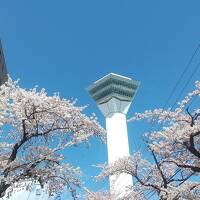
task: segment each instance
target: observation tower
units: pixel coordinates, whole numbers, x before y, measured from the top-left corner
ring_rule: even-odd
[[[114,73],[110,73],[92,84],[88,89],[89,93],[94,100],[106,119],[107,140],[108,158],[108,163],[110,164],[121,158],[125,156],[129,156],[129,147],[127,130],[127,126],[126,115],[139,85],[139,82],[123,76]],[[127,187],[133,185],[132,176],[124,173],[122,173],[117,177],[113,175],[109,177],[110,185],[110,190],[111,194],[122,196],[126,193]]]

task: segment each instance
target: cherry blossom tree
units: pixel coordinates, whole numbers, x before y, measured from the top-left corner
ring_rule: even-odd
[[[84,107],[76,107],[74,102],[60,98],[57,93],[52,96],[48,96],[44,89],[39,91],[35,88],[28,90],[20,88],[17,83],[9,79],[0,89],[0,145],[0,197],[4,196],[6,191],[12,192],[16,187],[27,187],[26,183],[34,181],[39,182],[41,186],[47,187],[50,195],[55,193],[67,186],[75,200],[76,198],[76,187],[81,187],[81,182],[79,177],[80,169],[65,162],[62,150],[83,143],[87,143],[91,136],[95,136],[104,141],[105,132],[98,123],[95,116],[88,117],[83,114]]]
[[[191,109],[190,104],[196,99],[200,97],[200,82],[196,82],[196,86],[195,90],[189,93],[178,105],[176,109],[172,110],[156,109],[152,111],[146,111],[143,113],[138,113],[128,121],[142,120],[146,120],[156,125],[155,128],[144,135],[148,152],[149,158],[145,157],[140,151],[136,152],[131,156],[122,158],[110,165],[101,165],[102,171],[97,177],[97,179],[103,179],[111,175],[118,175],[121,173],[131,174],[133,178],[133,187],[128,189],[129,197],[124,197],[123,199],[150,199],[153,197],[162,200],[196,200],[200,199],[200,110],[199,105],[195,106],[198,108]],[[140,198],[135,198],[135,195],[140,195]]]

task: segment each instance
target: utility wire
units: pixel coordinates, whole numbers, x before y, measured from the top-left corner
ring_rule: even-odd
[[[195,96],[190,102],[189,104],[188,102],[188,108],[196,101],[198,96]]]
[[[182,94],[192,79],[195,74],[198,70],[200,66],[200,62],[198,63],[197,64],[189,78],[186,83],[182,89],[179,93],[176,99],[174,104],[173,105],[171,109],[173,109],[176,104],[180,98]]]
[[[195,57],[198,53],[200,49],[200,44],[198,44],[190,58],[184,69],[175,85],[172,90],[165,103],[162,108],[164,110],[171,99],[172,97],[175,93],[179,85],[185,74],[188,70],[192,63]],[[187,86],[189,82],[190,81],[186,81],[188,82],[186,86],[184,86],[184,87],[181,91],[176,99],[176,100],[172,107],[173,108],[179,98],[179,95],[180,97],[183,91],[184,91]],[[155,121],[152,121],[150,126],[151,126],[149,131],[153,129],[155,124]],[[196,71],[197,65],[191,76],[189,79],[190,80],[194,74],[197,70]]]
[[[150,200],[155,194],[156,196],[156,192],[155,191],[151,191],[146,195],[148,196],[147,199]]]
[[[166,107],[169,102],[171,98],[174,94],[177,88],[185,74],[188,70],[194,59],[198,52],[199,52],[200,48],[200,44],[199,43],[197,47],[196,47],[194,52],[190,58],[186,66],[181,74],[181,75],[173,88],[163,107],[163,109]]]

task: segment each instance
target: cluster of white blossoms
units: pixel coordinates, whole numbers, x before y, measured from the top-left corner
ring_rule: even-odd
[[[39,182],[41,186],[48,185],[49,193],[50,195],[66,187],[72,192],[76,193],[74,187],[82,185],[79,178],[80,169],[72,166],[69,163],[65,163],[64,157],[62,154],[62,150],[73,146],[83,142],[87,142],[91,136],[96,136],[104,141],[105,135],[105,130],[97,123],[95,116],[91,117],[85,116],[82,112],[85,107],[76,107],[73,102],[60,98],[58,94],[52,96],[48,96],[44,89],[39,91],[35,88],[28,90],[20,88],[17,83],[9,79],[8,82],[1,86],[0,91],[0,197],[4,196],[6,190],[12,191],[17,184],[26,180],[33,180]]]
[[[120,197],[118,197],[122,195],[115,193],[116,194],[111,194],[108,192],[103,191],[101,192],[88,192],[87,197],[86,195],[86,200],[138,200],[143,199],[144,196],[141,193],[137,192],[131,191],[131,189],[128,189],[127,192],[128,193],[124,195],[126,196]]]
[[[152,121],[157,124],[153,131],[146,133],[144,137],[147,142],[147,147],[149,154],[147,159],[141,152],[137,152],[131,156],[121,158],[113,164],[107,165],[101,165],[102,171],[97,177],[97,179],[104,179],[112,175],[118,175],[121,173],[126,173],[132,175],[133,179],[133,187],[129,188],[127,196],[123,197],[124,200],[133,199],[131,200],[137,199],[142,200],[151,199],[152,197],[163,200],[195,200],[200,199],[200,108],[198,104],[196,109],[191,110],[189,106],[194,99],[195,98],[199,98],[200,94],[200,82],[196,82],[196,87],[194,91],[190,93],[180,102],[175,110],[170,109],[166,110],[162,109],[156,109],[152,111],[146,111],[143,113],[138,113],[128,121],[143,120]],[[111,198],[114,200],[118,200],[118,198]],[[101,200],[101,198],[96,198],[97,199]]]

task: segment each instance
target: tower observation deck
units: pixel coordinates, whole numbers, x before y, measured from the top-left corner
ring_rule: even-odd
[[[114,73],[110,73],[92,84],[88,89],[88,91],[91,96],[96,102],[99,108],[105,117],[106,119],[107,140],[108,156],[108,163],[110,164],[121,158],[125,156],[129,156],[129,149],[127,129],[126,116],[129,108],[139,86],[139,82],[123,76]],[[117,195],[121,197],[125,194],[128,187],[133,185],[131,175],[126,174],[122,173],[121,175],[117,177],[113,175],[109,177],[110,183],[110,190],[113,195]]]

